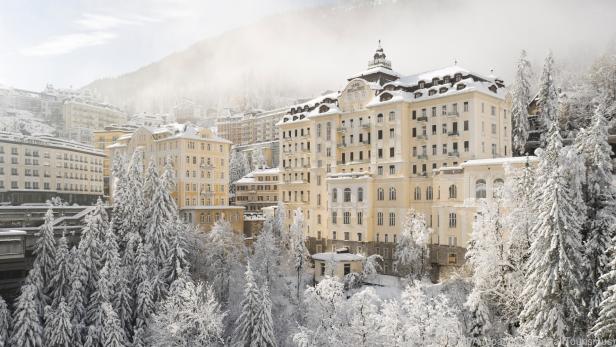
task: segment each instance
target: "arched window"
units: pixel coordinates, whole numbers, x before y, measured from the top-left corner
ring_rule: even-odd
[[[344,191],[344,198],[343,196],[344,202],[350,202],[351,200],[351,189],[349,188],[345,188]]]
[[[486,181],[482,179],[480,179],[476,181],[475,188],[475,194],[476,198],[486,198]]]
[[[498,178],[494,180],[493,185],[493,197],[496,198],[501,198],[503,194],[504,184],[504,183],[503,179]]]
[[[379,201],[383,201],[384,199],[384,189],[382,188],[378,188],[377,193],[377,198]]]
[[[429,200],[433,200],[433,190],[432,186],[428,186],[426,190],[426,199]]]
[[[335,187],[332,192],[332,202],[337,202],[337,190]]]
[[[457,198],[457,186],[452,184],[452,185],[449,186],[449,198],[452,199],[453,199]]]
[[[415,189],[414,198],[416,200],[421,200],[421,189],[420,187],[416,187]]]
[[[383,225],[383,214],[382,212],[378,212],[377,215],[377,225]]]
[[[391,187],[389,189],[389,200],[396,200],[396,192],[395,188]]]
[[[383,114],[378,114],[377,117],[377,123],[382,123],[383,121]]]
[[[358,188],[357,193],[357,201],[359,202],[363,202],[363,188]]]

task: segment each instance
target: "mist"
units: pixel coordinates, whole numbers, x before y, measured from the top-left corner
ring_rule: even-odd
[[[485,74],[492,72],[507,82],[511,80],[515,63],[521,49],[526,49],[536,72],[540,71],[543,58],[551,49],[561,70],[583,72],[598,56],[615,47],[616,24],[613,20],[616,4],[612,1],[472,1],[438,0],[384,1],[345,1],[329,6],[322,6],[266,17],[256,22],[201,41],[162,60],[116,78],[99,80],[84,87],[100,92],[108,101],[132,111],[166,112],[183,98],[193,99],[206,107],[219,110],[230,107],[238,109],[269,108],[287,105],[297,99],[318,95],[327,90],[338,90],[343,87],[347,77],[364,69],[380,39],[394,70],[404,75],[412,74],[457,63],[469,69]]]

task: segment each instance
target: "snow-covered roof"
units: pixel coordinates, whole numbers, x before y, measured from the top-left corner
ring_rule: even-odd
[[[466,75],[472,72],[467,69],[457,65],[453,65],[438,69],[431,70],[416,74],[405,76],[403,76],[397,80],[388,83],[385,85],[392,84],[390,85],[409,86],[415,85],[422,81],[427,82],[431,82],[435,78],[441,79],[447,76],[453,79],[454,75],[458,73]],[[472,73],[476,76],[478,74]]]
[[[3,236],[18,236],[27,235],[27,233],[26,231],[18,230],[8,230],[6,231],[0,231],[0,237]]]
[[[369,75],[377,73],[381,73],[386,74],[391,76],[400,77],[401,75],[395,71],[391,69],[381,66],[375,66],[354,74],[348,77],[348,80],[359,78],[363,76]]]
[[[323,252],[325,253],[318,253],[311,255],[312,259],[322,261],[328,261],[332,260],[336,262],[355,261],[361,261],[365,258],[362,255],[349,253]]]
[[[54,136],[46,135],[41,135],[31,136],[18,133],[6,132],[0,131],[0,142],[16,143],[37,146],[47,147],[86,153],[99,156],[104,156],[104,152],[96,149],[92,146],[74,141],[71,140],[61,139]]]
[[[460,165],[462,167],[476,166],[495,165],[502,165],[507,163],[512,164],[519,164],[528,162],[533,162],[538,160],[538,158],[534,156],[527,156],[529,157],[523,156],[525,157],[506,157],[496,158],[482,159],[470,160],[465,162]]]

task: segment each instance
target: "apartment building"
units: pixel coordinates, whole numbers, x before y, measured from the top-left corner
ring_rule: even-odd
[[[47,136],[29,136],[16,133],[0,132],[0,201],[5,204],[17,205],[25,203],[44,203],[53,197],[59,197],[70,204],[93,204],[103,193],[103,167],[104,153],[91,146]]]
[[[275,126],[289,109],[287,108],[281,108],[264,112],[260,111],[256,111],[246,112],[242,114],[230,114],[218,118],[216,123],[218,131],[218,135],[233,142],[236,145],[247,145],[266,142],[277,141],[279,134]]]
[[[267,169],[258,169],[248,174],[239,180],[235,182],[236,189],[235,198],[235,205],[240,206],[244,206],[246,212],[262,212],[263,207],[273,206],[278,204],[279,168],[269,168]]]
[[[62,136],[82,143],[92,143],[92,132],[97,129],[102,129],[106,126],[117,124],[125,124],[127,120],[126,115],[119,108],[106,104],[96,102],[90,99],[78,97],[72,97],[65,100],[62,106],[63,127],[62,132]]]
[[[367,70],[349,77],[345,88],[339,92],[327,94],[291,108],[278,124],[280,135],[280,198],[287,207],[287,224],[292,224],[294,209],[301,208],[306,219],[305,234],[309,238],[311,251],[318,253],[346,246],[361,254],[380,253],[385,259],[385,270],[390,273],[394,247],[408,209],[413,208],[425,214],[434,232],[431,240],[434,247],[447,246],[451,251],[453,263],[445,256],[434,260],[444,267],[461,265],[468,230],[473,220],[462,217],[449,227],[445,220],[448,208],[457,209],[460,201],[446,199],[442,202],[439,180],[443,177],[456,182],[454,190],[459,189],[461,198],[470,184],[465,178],[465,166],[476,159],[511,157],[511,124],[502,80],[470,71],[457,65],[413,75],[406,76],[394,71],[380,46],[370,61]],[[487,174],[495,170],[490,166],[485,166]]]
[[[151,159],[156,162],[160,171],[164,167],[166,158],[170,158],[176,171],[176,183],[175,190],[172,194],[180,210],[180,214],[189,222],[196,223],[208,228],[219,218],[235,216],[235,213],[225,213],[225,211],[236,211],[238,207],[228,206],[229,161],[231,142],[216,136],[208,129],[199,127],[189,124],[172,124],[159,128],[140,127],[132,133],[119,137],[115,143],[107,147],[111,152],[111,163],[115,156],[131,156],[136,150],[143,151],[144,167]],[[238,225],[243,225],[243,219],[238,221],[230,220]],[[205,219],[207,215],[211,215],[210,223]],[[113,183],[110,191],[113,198]],[[200,224],[202,214],[204,219]],[[237,232],[244,232],[240,228]]]

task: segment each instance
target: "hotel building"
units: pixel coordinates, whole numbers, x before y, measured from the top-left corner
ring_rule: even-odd
[[[62,107],[63,125],[62,136],[83,143],[92,143],[92,132],[97,129],[102,129],[106,126],[114,124],[124,124],[127,120],[126,116],[119,108],[106,104],[98,103],[85,98],[73,97],[64,101]]]
[[[273,206],[278,204],[279,168],[273,168],[271,169],[258,169],[248,174],[234,183],[236,188],[235,199],[235,205],[240,206],[244,206],[246,212],[257,212],[261,213],[263,207]]]
[[[0,201],[5,204],[17,205],[25,203],[44,203],[53,197],[59,197],[64,201],[70,204],[94,204],[103,193],[103,167],[104,153],[90,146],[49,136],[30,136],[14,133],[0,132]]]
[[[409,207],[425,214],[432,233],[432,261],[441,273],[448,268],[461,265],[474,214],[465,210],[474,206],[475,196],[482,198],[503,180],[503,164],[511,155],[511,123],[502,80],[470,71],[456,65],[405,77],[391,69],[391,64],[379,46],[367,70],[349,77],[344,89],[292,107],[278,124],[280,135],[280,200],[286,205],[288,226],[292,223],[294,209],[301,208],[306,219],[305,230],[311,252],[318,253],[348,246],[353,252],[364,254],[380,253],[385,259],[385,272],[391,272],[393,250]]]

